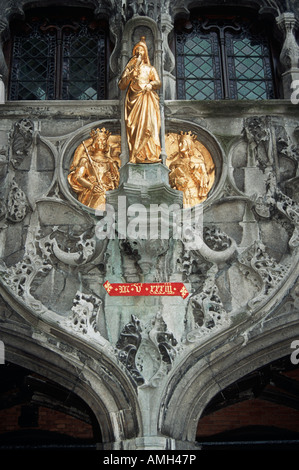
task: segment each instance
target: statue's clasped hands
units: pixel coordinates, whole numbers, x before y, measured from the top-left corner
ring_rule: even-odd
[[[152,83],[148,83],[143,89],[143,91],[142,89],[143,93],[145,93],[152,90],[153,88],[151,84]]]

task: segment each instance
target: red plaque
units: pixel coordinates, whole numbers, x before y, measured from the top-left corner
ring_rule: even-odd
[[[189,294],[183,283],[179,282],[151,283],[111,283],[107,280],[103,285],[109,295],[114,296],[181,296],[184,300]]]

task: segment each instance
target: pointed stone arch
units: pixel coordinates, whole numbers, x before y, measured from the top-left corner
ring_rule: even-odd
[[[261,326],[253,328],[251,332],[237,332],[233,339],[228,341],[225,334],[196,349],[172,374],[166,387],[160,411],[160,428],[162,433],[180,441],[195,442],[196,433],[198,422],[205,408],[212,398],[225,388],[251,372],[274,361],[291,354],[291,343],[299,334],[299,328],[296,324],[296,312],[292,311],[285,316],[273,318],[263,327],[263,332],[258,331]],[[284,327],[284,334],[280,335],[282,326]]]
[[[140,416],[136,396],[132,385],[128,377],[108,357],[88,347],[83,347],[79,344],[75,344],[71,338],[47,328],[41,322],[33,327],[23,320],[8,307],[11,316],[7,322],[1,324],[1,337],[5,347],[5,360],[16,365],[23,367],[43,376],[79,397],[92,412],[101,431],[103,446],[109,448],[116,442],[132,438],[138,435],[140,427]]]

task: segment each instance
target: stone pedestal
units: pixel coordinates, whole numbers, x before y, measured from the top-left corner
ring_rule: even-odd
[[[152,204],[161,204],[163,203],[168,205],[177,204],[182,208],[183,200],[183,192],[170,188],[169,181],[169,170],[163,163],[140,164],[126,163],[120,170],[120,183],[117,189],[106,193],[106,199],[108,204],[118,207],[118,196],[125,196],[127,201],[127,206],[138,203],[148,207]]]

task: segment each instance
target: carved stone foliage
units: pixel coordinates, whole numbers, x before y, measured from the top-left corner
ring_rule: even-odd
[[[244,130],[247,142],[247,156],[248,166],[254,166],[257,164],[261,169],[264,172],[267,167],[272,163],[271,152],[271,142],[270,131],[267,117],[259,118],[261,117],[253,117],[245,119],[244,125]]]
[[[161,313],[159,311],[156,316],[147,324],[143,325],[136,316],[132,315],[130,322],[125,325],[116,344],[118,358],[123,363],[130,374],[136,385],[144,387],[157,387],[163,377],[170,369],[177,352],[176,347],[178,343],[171,331],[169,331]]]
[[[7,219],[12,222],[21,222],[25,217],[29,210],[29,206],[27,198],[24,192],[20,189],[15,181],[12,181],[8,195],[7,202]]]
[[[118,356],[119,360],[123,363],[138,386],[144,383],[144,380],[139,370],[137,369],[135,359],[136,361],[136,355],[141,342],[141,331],[140,322],[136,316],[132,315],[131,320],[132,321],[126,324],[120,334],[116,347],[119,351],[118,352]]]
[[[267,296],[270,296],[273,291],[285,278],[289,268],[289,264],[283,264],[277,263],[274,259],[270,257],[266,251],[266,247],[261,242],[257,241],[254,245],[244,252],[239,257],[239,262],[251,270],[258,275],[261,281],[262,288],[259,294],[255,298],[250,301],[249,305],[252,306],[263,300],[265,300]],[[248,271],[242,269],[244,276],[248,275]]]
[[[97,323],[99,314],[101,314],[102,304],[102,300],[98,298],[93,295],[87,295],[82,293],[78,291],[74,299],[73,303],[72,312],[72,316],[70,322],[73,328],[83,334],[86,335],[93,332],[97,332],[98,328]]]
[[[273,218],[278,218],[279,223],[285,226],[289,237],[288,244],[291,250],[298,248],[298,242],[299,207],[297,203],[292,199],[284,194],[275,184],[270,178],[266,194],[257,198],[254,205],[254,210],[260,217],[268,219]],[[283,216],[285,217],[278,217],[278,215]]]
[[[22,188],[26,186],[26,182],[22,180],[22,187],[20,185],[18,174],[18,169],[22,168],[22,163],[26,157],[31,158],[30,152],[33,150],[33,143],[34,125],[32,121],[24,118],[16,122],[13,126],[10,133],[10,149],[1,148],[0,153],[0,168],[1,190],[1,215],[7,222],[18,223],[23,221],[30,210],[30,205],[27,196]]]
[[[12,129],[11,134],[11,149],[12,153],[11,158],[11,162],[14,168],[18,168],[21,164],[24,159],[29,153],[33,143],[34,126],[32,121],[28,119],[24,118],[19,121],[15,123]]]
[[[96,244],[95,238],[87,231],[76,234],[69,234],[68,236],[56,226],[52,230],[51,234],[47,235],[39,240],[39,246],[45,256],[51,257],[67,266],[79,267],[89,262],[92,257],[94,256]]]
[[[32,296],[30,291],[32,283],[37,276],[42,277],[52,269],[52,266],[44,256],[40,256],[35,242],[35,238],[38,234],[38,230],[32,230],[27,241],[23,258],[21,261],[12,266],[8,267],[3,262],[1,266],[1,272],[3,281],[15,296],[25,302],[29,308],[33,308],[35,312],[42,313],[40,312],[45,312],[46,308]]]
[[[0,150],[0,181],[3,182],[7,173],[8,159],[8,152],[7,148],[3,147],[1,147]]]
[[[231,238],[226,234],[222,232],[219,228],[215,227],[208,226],[203,228],[204,232],[204,239],[206,243],[209,247],[215,251],[222,251],[227,249],[231,246],[232,242]]]
[[[161,8],[161,4],[155,0],[150,2],[147,2],[143,0],[137,2],[130,0],[128,0],[126,8],[127,14],[130,18],[133,12],[133,16],[136,15],[147,16],[155,20],[157,20],[159,16]]]
[[[53,317],[57,315],[61,322],[66,315],[71,318],[69,324],[74,330],[83,334],[98,330],[95,326],[93,317],[103,316],[100,289],[96,289],[95,295],[90,294],[94,291],[92,277],[87,274],[101,264],[106,242],[97,240],[92,225],[88,226],[88,218],[79,214],[61,203],[48,200],[39,203],[35,211],[31,214],[29,227],[26,238],[22,260],[14,264],[6,265],[3,258],[1,268],[2,280],[12,293],[37,314]],[[83,285],[87,290],[87,295],[79,292]],[[20,222],[21,218],[14,217],[14,222]],[[57,216],[59,210],[62,211],[62,218]],[[70,226],[70,221],[78,223]],[[53,225],[54,219],[57,225]]]
[[[299,245],[299,205],[292,200],[292,199],[288,197],[279,190],[276,190],[276,206],[279,211],[286,216],[287,219],[289,220],[293,227],[293,231],[290,238],[289,243],[290,248],[293,249],[297,248]]]
[[[192,318],[189,317],[187,321],[190,323],[190,328],[186,335],[186,341],[191,343],[197,341],[210,333],[226,327],[230,324],[230,318],[223,305],[220,297],[218,288],[216,284],[216,277],[218,270],[217,265],[212,265],[212,267],[208,270],[206,278],[204,279],[200,288],[191,298],[189,308]]]

